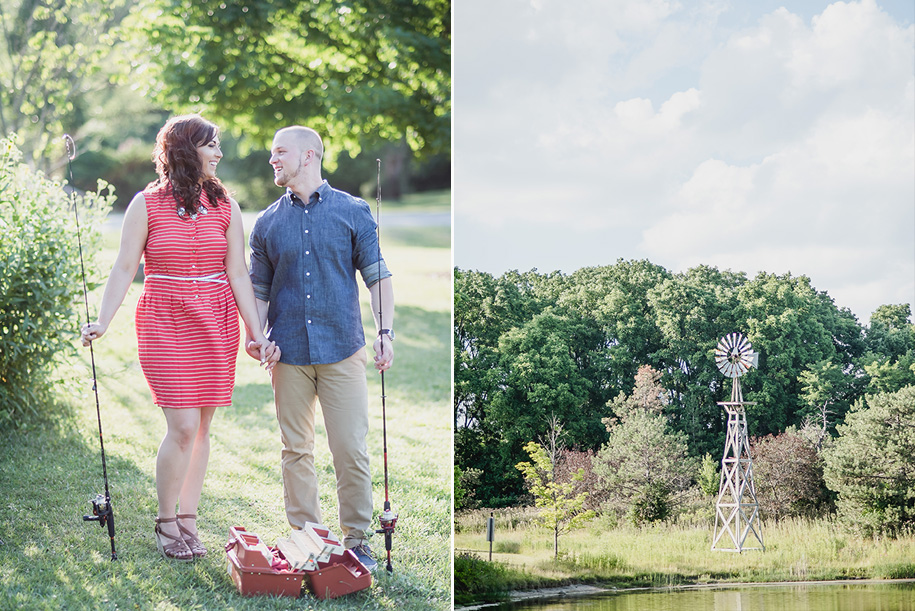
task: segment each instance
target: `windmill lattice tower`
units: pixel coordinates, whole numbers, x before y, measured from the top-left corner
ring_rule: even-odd
[[[715,350],[715,360],[720,371],[733,380],[731,401],[718,403],[728,414],[727,434],[722,462],[718,497],[716,503],[716,523],[711,550],[740,552],[753,549],[764,550],[759,518],[759,507],[756,497],[753,479],[753,465],[749,450],[746,415],[744,407],[755,403],[744,402],[739,378],[752,367],[758,367],[758,353],[752,351],[751,343],[741,334],[733,333],[721,339]],[[747,547],[746,542],[751,533],[759,543],[759,547]]]

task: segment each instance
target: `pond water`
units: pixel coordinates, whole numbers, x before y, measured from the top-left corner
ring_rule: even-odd
[[[885,583],[857,583],[839,582],[780,585],[745,585],[725,587],[633,592],[584,597],[508,603],[487,607],[487,611],[720,611],[915,611],[915,581]]]

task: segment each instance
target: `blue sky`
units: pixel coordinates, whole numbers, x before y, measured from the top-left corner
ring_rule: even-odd
[[[885,303],[915,303],[915,3],[890,1],[828,2],[605,0],[462,0],[454,4],[454,265],[499,274],[511,269],[571,272],[581,267],[614,263],[618,259],[647,259],[677,273],[702,263],[736,271],[803,275],[866,323],[875,307]]]

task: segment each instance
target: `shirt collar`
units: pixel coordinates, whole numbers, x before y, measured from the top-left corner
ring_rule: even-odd
[[[290,198],[290,202],[294,205],[302,207],[306,206],[306,204],[314,204],[322,202],[330,193],[330,186],[326,179],[325,179],[315,192],[312,193],[309,197],[308,202],[305,202],[289,188],[286,189],[286,195]]]

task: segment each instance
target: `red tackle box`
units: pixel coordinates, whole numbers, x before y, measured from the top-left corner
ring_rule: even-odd
[[[324,550],[342,553],[325,553],[313,563],[315,570],[291,570],[287,568],[282,552],[275,547],[267,547],[257,534],[249,533],[242,527],[232,527],[226,548],[228,559],[228,570],[239,592],[247,596],[266,594],[286,596],[299,596],[303,581],[317,599],[335,598],[368,588],[372,582],[371,574],[350,550],[345,550],[333,533],[322,525],[309,525],[309,535],[328,546]]]
[[[342,555],[332,555],[327,562],[319,562],[316,570],[305,572],[308,579],[308,586],[316,598],[323,599],[335,598],[371,587],[372,580],[370,572],[359,561],[351,550],[346,550]]]
[[[226,549],[228,560],[228,571],[239,592],[246,596],[264,595],[262,594],[299,597],[305,572],[285,569],[277,569],[272,566],[275,550],[266,546],[257,534],[248,533],[243,527],[231,527]]]

